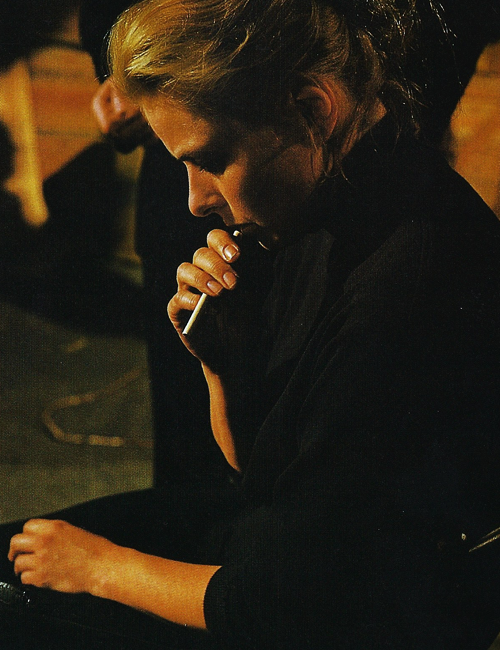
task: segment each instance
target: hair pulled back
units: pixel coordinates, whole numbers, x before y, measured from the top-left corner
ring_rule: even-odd
[[[110,70],[115,80],[125,93],[140,103],[140,99],[160,93],[182,104],[192,112],[206,118],[238,120],[252,125],[281,123],[291,94],[306,80],[324,75],[331,76],[343,85],[355,105],[351,123],[362,129],[378,98],[402,126],[414,122],[411,92],[402,73],[403,58],[416,19],[415,0],[144,0],[124,12],[111,32],[109,46]]]

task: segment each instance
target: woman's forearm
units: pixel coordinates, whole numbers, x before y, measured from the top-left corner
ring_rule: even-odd
[[[200,629],[206,629],[203,606],[206,588],[211,578],[219,567],[215,566],[190,564],[166,559],[145,554],[132,549],[122,547],[111,544],[97,563],[89,590],[93,595],[116,601],[142,611],[148,612],[178,624]]]
[[[204,374],[208,385],[210,400],[210,416],[212,431],[215,439],[222,451],[227,461],[235,470],[239,471],[238,463],[230,420],[228,412],[228,401],[230,398],[223,380],[219,375],[213,372],[206,366],[202,364]]]
[[[217,570],[218,566],[200,565],[174,561],[150,555],[125,547],[119,546],[104,538],[60,520],[32,519],[25,523],[23,531],[11,539],[9,558],[14,564],[14,571],[20,578],[22,583],[69,593],[89,593],[95,596],[116,601],[134,608],[151,613],[175,623],[201,629],[206,628],[203,607],[205,592],[210,579]]]

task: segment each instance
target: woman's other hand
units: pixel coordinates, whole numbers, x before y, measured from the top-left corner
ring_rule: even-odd
[[[108,557],[115,545],[101,537],[87,532],[64,521],[41,519],[31,519],[24,525],[23,532],[14,536],[11,541],[8,557],[14,564],[14,570],[24,584],[47,588],[68,593],[93,592],[94,586],[102,573],[98,568],[109,562]]]
[[[60,520],[32,519],[26,523],[21,533],[12,538],[8,558],[14,562],[14,570],[20,577],[23,584],[47,588],[66,593],[89,593],[95,596],[116,601],[139,610],[149,612],[178,624],[202,629],[206,627],[204,616],[204,596],[208,583],[219,566],[184,563],[145,554],[130,548],[118,546],[103,538]]]

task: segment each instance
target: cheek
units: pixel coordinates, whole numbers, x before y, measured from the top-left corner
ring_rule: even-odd
[[[280,164],[258,169],[247,180],[244,186],[244,199],[250,209],[258,214],[269,223],[283,222],[284,215],[288,218],[305,199],[309,192],[310,185],[303,173],[296,174],[293,167],[284,166]]]
[[[270,216],[275,212],[276,206],[279,201],[272,186],[264,175],[256,175],[247,180],[242,186],[241,197],[241,205],[248,219],[256,222],[261,225],[269,225],[270,221]]]

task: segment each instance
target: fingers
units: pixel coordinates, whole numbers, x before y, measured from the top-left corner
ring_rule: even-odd
[[[192,263],[185,263],[180,265],[177,272],[178,291],[170,301],[167,310],[169,318],[179,333],[183,331],[189,316],[195,309],[200,299],[200,293],[212,297],[220,296],[224,291],[230,291],[236,287],[238,282],[238,277],[231,264],[237,261],[240,255],[240,249],[232,236],[225,231],[216,229],[211,231],[207,238],[207,246],[199,249],[194,254]],[[198,355],[190,348],[193,354]]]
[[[20,553],[29,553],[33,552],[34,541],[32,537],[24,534],[19,534],[12,537],[8,554],[8,558],[12,563]]]
[[[10,543],[8,558],[11,562],[15,560],[19,554],[26,554],[33,553],[38,549],[40,540],[43,535],[49,535],[54,533],[58,527],[65,523],[53,520],[37,519],[32,519],[25,523],[23,527],[23,532],[13,536]]]
[[[233,289],[237,283],[237,275],[229,263],[238,259],[240,253],[239,248],[232,237],[223,230],[214,230],[209,233],[207,240],[208,247],[198,249],[194,254],[192,264],[184,263],[179,267],[177,275],[178,286],[181,293],[189,289],[193,289],[213,297],[218,296],[224,289],[229,290]],[[193,305],[193,300],[184,295],[184,300],[189,300],[191,304],[187,308]]]
[[[237,282],[237,276],[232,267],[210,248],[203,248],[195,252],[193,259],[193,265],[188,265],[181,274],[187,281],[187,285],[195,288],[211,295],[218,295],[224,289],[230,290],[234,288]]]
[[[37,522],[42,520],[30,520],[23,525],[23,532],[15,535],[11,539],[10,546],[8,555],[8,559],[13,562],[19,554],[33,553],[36,542],[35,535],[38,529]]]
[[[14,562],[14,571],[15,575],[20,576],[22,581],[26,583],[29,581],[28,573],[36,570],[36,560],[34,554],[22,554],[17,556]]]
[[[200,299],[200,295],[192,291],[195,290],[202,294],[213,297],[217,297],[225,290],[231,290],[237,285],[237,277],[230,265],[223,261],[217,253],[208,247],[196,251],[192,264],[185,263],[180,266],[177,273],[178,291],[169,303],[167,310],[170,319],[177,329],[183,329],[182,313],[191,312],[195,309]]]
[[[224,260],[229,263],[233,263],[240,257],[240,249],[233,236],[225,231],[218,229],[214,229],[207,235],[207,242],[210,249],[214,251]]]
[[[91,534],[64,521],[54,520],[35,519],[27,522],[23,528],[23,532],[12,537],[8,556],[14,565],[14,571],[20,578],[22,583],[75,593],[88,590],[90,582],[92,563],[103,555],[103,548],[110,543],[95,535]]]

